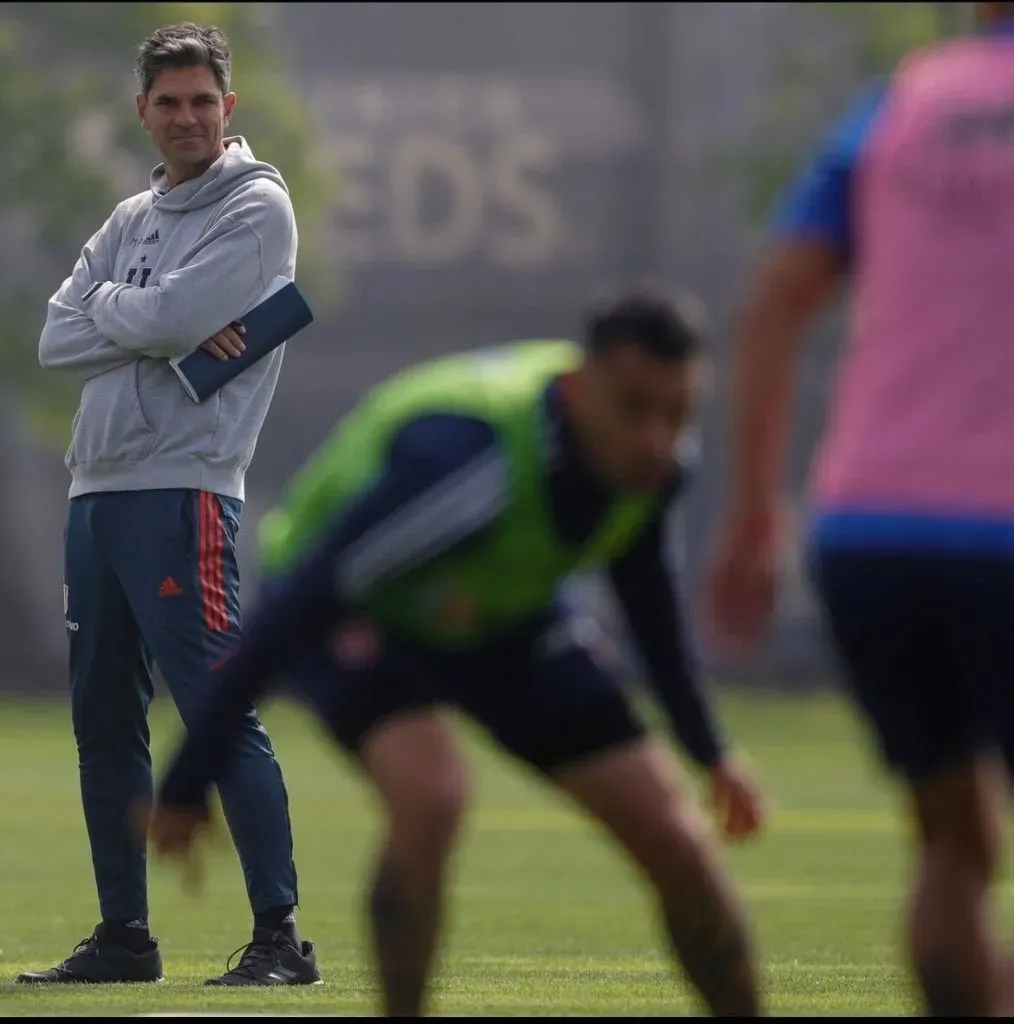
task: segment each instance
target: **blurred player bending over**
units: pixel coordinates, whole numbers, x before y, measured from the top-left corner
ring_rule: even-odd
[[[987,1015],[998,1012],[1000,982],[987,893],[997,867],[1005,790],[997,756],[1014,757],[1014,51],[1014,3],[976,4],[985,36],[947,42],[909,55],[882,93],[867,98],[840,127],[794,191],[779,223],[779,238],[761,270],[744,317],[735,370],[735,432],[728,508],[711,596],[716,623],[739,644],[756,639],[772,608],[774,552],[780,537],[777,501],[791,400],[792,371],[803,331],[849,271],[853,280],[851,335],[813,487],[818,516],[812,541],[815,577],[856,698],[870,718],[887,762],[906,780],[912,799],[920,855],[910,903],[909,948],[931,1015]]]
[[[602,662],[588,624],[567,611],[557,595],[562,580],[576,570],[605,564],[673,727],[691,755],[707,769],[728,836],[747,837],[762,823],[761,800],[748,774],[724,752],[701,692],[664,553],[665,515],[687,480],[688,467],[675,456],[693,416],[701,366],[697,327],[664,302],[634,296],[591,318],[585,356],[570,342],[531,342],[430,363],[398,375],[365,398],[293,484],[284,507],[264,523],[263,550],[270,583],[202,718],[195,721],[162,786],[152,834],[161,852],[186,856],[207,814],[207,796],[243,711],[283,670],[373,781],[386,812],[386,834],[368,906],[388,1016],[421,1016],[439,930],[447,865],[462,813],[466,787],[456,742],[437,708],[453,704],[483,724],[505,749],[543,774],[610,830],[655,887],[674,950],[713,1014],[747,1016],[760,1014],[755,966],[743,914],[720,862],[668,769],[665,755],[635,715],[612,668]]]

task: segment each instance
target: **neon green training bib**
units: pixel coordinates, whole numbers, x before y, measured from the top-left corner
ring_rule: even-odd
[[[494,528],[477,540],[383,586],[367,599],[366,610],[390,630],[427,646],[462,649],[478,646],[536,613],[550,602],[562,580],[575,572],[594,568],[626,552],[659,504],[656,496],[617,499],[599,529],[587,542],[575,547],[558,538],[549,504],[545,436],[545,391],[556,377],[581,365],[581,349],[568,341],[533,341],[432,361],[398,374],[375,389],[339,423],[335,431],[292,481],[280,507],[264,518],[258,538],[263,569],[268,576],[287,572],[319,541],[340,517],[345,506],[384,473],[387,445],[402,427],[418,417],[438,413],[462,414],[480,419],[492,426],[508,465],[507,506]]]

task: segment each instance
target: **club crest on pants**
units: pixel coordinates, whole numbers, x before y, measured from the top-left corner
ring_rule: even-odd
[[[80,628],[79,623],[71,620],[69,616],[69,590],[68,585],[63,584],[63,603],[65,622],[65,627],[68,632],[74,633],[79,632]]]

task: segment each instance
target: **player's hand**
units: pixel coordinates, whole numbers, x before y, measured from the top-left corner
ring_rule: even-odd
[[[750,838],[759,832],[765,821],[767,812],[762,791],[749,767],[743,759],[734,756],[725,758],[711,769],[709,783],[711,804],[725,839],[735,842]]]
[[[142,809],[139,818],[145,833],[159,856],[171,859],[181,866],[184,890],[195,894],[201,890],[203,882],[203,870],[198,848],[201,836],[211,830],[212,822],[208,809],[187,809],[156,806],[154,810]]]
[[[717,640],[734,651],[741,652],[756,646],[769,626],[775,604],[779,556],[786,527],[784,516],[776,508],[757,514],[731,516],[720,530],[713,565],[705,580],[704,598],[704,624]]]
[[[245,350],[245,345],[241,337],[246,330],[240,322],[234,322],[202,343],[200,347],[220,360],[226,360],[240,356]]]

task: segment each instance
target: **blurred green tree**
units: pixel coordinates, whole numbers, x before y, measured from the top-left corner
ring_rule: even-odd
[[[133,54],[141,38],[158,26],[186,20],[218,25],[228,34],[234,55],[233,87],[240,98],[230,131],[248,136],[258,156],[281,167],[290,189],[301,229],[301,276],[313,278],[325,272],[318,234],[331,222],[326,214],[334,199],[334,175],[319,162],[306,106],[283,79],[286,54],[279,48],[275,22],[280,5],[263,3],[0,3],[0,135],[3,139],[4,164],[0,179],[0,238],[8,255],[0,283],[0,318],[5,330],[0,352],[0,384],[16,395],[34,427],[55,444],[63,445],[79,389],[77,383],[39,370],[35,350],[47,299],[70,270],[82,244],[122,198],[145,187],[149,168],[159,159],[134,112]],[[322,305],[330,290],[321,288],[317,307]]]

